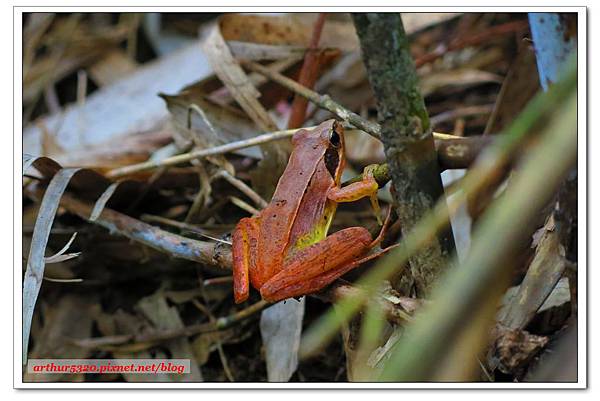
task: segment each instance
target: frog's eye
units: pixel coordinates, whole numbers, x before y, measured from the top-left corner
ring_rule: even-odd
[[[334,129],[335,130],[332,130],[329,140],[330,144],[335,148],[338,148],[340,145],[341,141],[339,133]]]

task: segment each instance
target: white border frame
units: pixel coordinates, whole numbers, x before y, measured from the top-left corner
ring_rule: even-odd
[[[292,7],[242,7],[238,6],[202,7],[89,6],[81,7],[68,6],[42,7],[14,6],[13,11],[14,56],[13,65],[13,151],[13,210],[14,214],[13,225],[13,298],[14,302],[13,317],[13,387],[26,389],[245,389],[441,389],[587,389],[587,350],[588,307],[587,208],[587,60],[587,7],[528,7],[524,6],[480,7],[368,7],[336,6],[320,7],[314,6]],[[22,170],[22,115],[21,111],[22,97],[22,14],[26,12],[106,12],[115,12],[272,12],[419,12],[576,12],[578,16],[578,246],[579,269],[578,274],[578,317],[578,382],[574,383],[383,383],[215,383],[27,383],[22,381],[21,355],[22,351],[22,300],[21,259],[16,257],[22,253]]]

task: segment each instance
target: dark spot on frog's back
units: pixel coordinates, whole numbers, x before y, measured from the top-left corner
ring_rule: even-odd
[[[274,201],[275,205],[279,207],[283,207],[287,202],[287,200],[285,199],[279,199]]]

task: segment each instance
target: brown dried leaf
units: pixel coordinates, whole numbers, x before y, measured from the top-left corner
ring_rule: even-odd
[[[170,329],[179,329],[185,326],[176,308],[169,306],[163,293],[159,290],[158,292],[148,297],[143,298],[137,303],[136,307],[152,324],[157,329],[167,330]],[[163,344],[169,349],[171,358],[175,359],[182,358],[190,359],[191,373],[182,378],[176,376],[172,377],[172,381],[203,381],[198,362],[192,357],[193,351],[188,339],[184,337],[170,340]]]
[[[245,73],[233,57],[226,43],[221,34],[219,25],[215,24],[209,32],[206,38],[202,43],[202,47],[215,73],[228,89],[234,98],[240,106],[256,124],[260,129],[266,132],[277,130],[277,126],[271,119],[266,111],[258,101],[260,94],[256,88],[251,84]]]
[[[533,335],[523,330],[497,326],[496,339],[494,343],[494,352],[499,362],[498,368],[503,372],[509,374],[513,374],[530,361],[548,342],[548,337]]]
[[[233,57],[221,33],[220,24],[214,24],[202,44],[204,50],[215,73],[227,88],[235,100],[262,131],[267,132],[275,131],[278,129],[276,125],[258,100],[260,94],[250,81],[245,73]],[[271,143],[261,146],[264,158],[254,172],[254,186],[256,191],[265,197],[270,197],[276,186],[277,182],[285,167],[289,152],[282,144]]]
[[[34,336],[35,344],[31,351],[31,357],[36,359],[57,358],[83,359],[89,357],[90,351],[76,346],[71,343],[71,339],[81,339],[90,337],[92,333],[92,325],[95,314],[99,312],[99,306],[95,296],[89,294],[85,296],[73,294],[67,294],[54,303],[44,305],[43,312],[43,325],[40,331]],[[38,373],[34,374],[24,374],[23,380],[29,382],[51,382],[63,380],[76,381],[84,381],[84,375],[43,374]]]
[[[544,233],[539,241],[534,258],[516,294],[511,301],[500,318],[499,323],[504,326],[515,329],[522,329],[529,323],[557,284],[565,269],[566,263],[564,256],[564,249],[560,243],[558,232],[554,228],[553,218],[549,218],[544,228]]]

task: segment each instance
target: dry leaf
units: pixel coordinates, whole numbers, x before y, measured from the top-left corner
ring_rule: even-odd
[[[260,326],[261,334],[265,351],[268,379],[271,382],[288,382],[298,365],[298,353],[304,310],[305,297],[303,297],[298,301],[292,299],[277,303],[264,310],[261,315]]]

